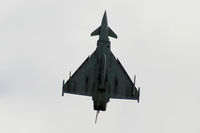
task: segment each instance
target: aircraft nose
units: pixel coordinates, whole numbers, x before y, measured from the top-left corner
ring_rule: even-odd
[[[108,26],[107,20],[107,16],[106,11],[105,11],[103,16],[101,25],[105,25]]]

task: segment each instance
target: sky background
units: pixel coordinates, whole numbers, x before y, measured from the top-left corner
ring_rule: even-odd
[[[78,133],[82,132],[89,133],[128,133],[132,132],[139,133],[200,133],[200,69],[200,9],[198,0],[111,0],[54,0],[1,0],[0,3],[0,133]],[[118,36],[118,40],[110,38],[111,44],[111,49],[116,57],[120,60],[122,64],[131,78],[137,74],[136,85],[141,87],[141,95],[139,105],[136,101],[120,100],[115,100],[111,99],[107,106],[107,111],[100,113],[97,124],[94,123],[96,113],[93,109],[93,105],[91,97],[78,96],[65,94],[65,97],[61,97],[62,79],[68,80],[69,71],[74,72],[85,59],[95,50],[98,37],[90,37],[90,33],[99,26],[105,10],[107,11],[108,20],[108,24]]]

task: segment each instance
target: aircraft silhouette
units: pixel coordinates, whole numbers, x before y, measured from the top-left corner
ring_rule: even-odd
[[[135,82],[136,76],[134,76],[134,83],[130,78],[118,59],[116,59],[110,49],[110,42],[108,36],[115,38],[118,36],[112,31],[110,27],[108,27],[106,11],[105,10],[101,25],[96,30],[91,33],[91,36],[99,35],[99,39],[97,42],[97,47],[93,54],[87,58],[71,77],[71,71],[69,80],[65,83],[63,79],[62,96],[64,96],[64,93],[68,93],[80,95],[91,96],[93,101],[94,110],[97,110],[97,113],[95,121],[96,122],[99,111],[105,111],[107,103],[110,98],[120,99],[124,99],[137,100],[139,103],[140,89],[135,87]]]

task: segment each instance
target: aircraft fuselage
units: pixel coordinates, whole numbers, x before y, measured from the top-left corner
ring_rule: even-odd
[[[97,86],[96,91],[92,97],[92,99],[94,103],[94,110],[100,110],[105,111],[106,109],[106,105],[109,100],[108,89],[108,85],[106,84],[107,80],[107,76],[106,76],[109,70],[110,62],[110,41],[98,41],[97,43],[97,47],[95,53],[96,51],[97,63],[97,72],[100,72],[97,75]]]

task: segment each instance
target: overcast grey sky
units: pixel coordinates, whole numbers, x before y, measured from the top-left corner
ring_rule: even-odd
[[[200,133],[200,87],[199,83],[200,75],[200,16],[199,0],[117,0],[83,0],[47,0],[1,0],[0,3],[0,133],[66,133],[70,132],[77,133],[81,132],[94,133],[128,133],[132,132],[139,133]],[[95,114],[91,98],[82,96],[69,95],[61,96],[62,79],[68,80],[68,71],[74,72],[85,59],[90,54],[95,50],[96,46],[97,37],[90,37],[90,33],[100,25],[104,10],[107,10],[108,24],[118,36],[118,39],[111,39],[111,49],[115,55],[119,59],[131,78],[136,74],[137,76],[136,85],[141,87],[141,100],[139,104],[135,101],[117,100],[110,100],[106,112],[101,112],[99,116],[97,125],[94,124]]]

